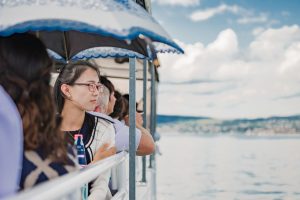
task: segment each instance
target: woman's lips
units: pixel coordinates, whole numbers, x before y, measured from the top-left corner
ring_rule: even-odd
[[[94,112],[100,112],[100,106],[96,106],[96,109],[95,107]]]

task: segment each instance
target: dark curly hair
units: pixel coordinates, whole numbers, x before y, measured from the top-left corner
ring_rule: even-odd
[[[33,35],[25,33],[26,34],[15,34],[8,37],[0,37],[0,83],[6,91],[13,99],[21,115],[23,125],[24,143],[24,150],[36,150],[40,147],[43,156],[47,157],[49,156],[56,161],[61,161],[65,162],[67,158],[66,154],[66,144],[64,140],[63,135],[59,130],[59,125],[56,119],[56,110],[53,98],[52,91],[50,84],[52,64],[52,60],[48,56],[46,49],[43,43]]]

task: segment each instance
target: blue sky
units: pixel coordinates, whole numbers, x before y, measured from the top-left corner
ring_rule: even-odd
[[[167,31],[185,50],[185,55],[159,55],[162,66],[160,72],[162,81],[159,88],[159,99],[158,112],[162,114],[196,115],[201,116],[210,116],[220,118],[237,118],[242,117],[251,118],[278,115],[282,116],[300,114],[300,11],[300,1],[294,0],[242,0],[238,1],[228,0],[153,0],[152,5],[152,12],[155,19],[159,21]]]
[[[199,3],[184,5],[179,4],[173,5],[166,3],[171,1],[158,0],[153,2],[153,15],[166,29],[170,35],[184,42],[194,43],[200,41],[206,44],[214,39],[220,31],[228,28],[232,28],[237,31],[241,37],[244,37],[248,43],[251,37],[251,32],[253,28],[258,26],[267,27],[279,27],[283,25],[292,25],[296,23],[299,24],[300,16],[299,7],[300,9],[300,2],[297,0],[245,0],[235,1],[231,0],[223,1],[214,0],[190,1],[186,1],[182,0],[181,2],[199,2]],[[235,6],[246,10],[236,13],[225,9],[217,14],[206,20],[199,21],[194,21],[190,19],[190,15],[195,12],[215,9],[225,4],[227,8]],[[248,17],[253,19],[257,17],[257,22],[240,24],[242,23],[237,21],[243,17],[241,16],[248,15],[244,12],[249,12]],[[164,4],[158,2],[160,2],[167,2]]]

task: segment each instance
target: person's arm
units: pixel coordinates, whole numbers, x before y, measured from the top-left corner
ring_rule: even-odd
[[[155,150],[155,144],[153,139],[152,136],[148,130],[141,126],[142,125],[136,124],[137,128],[141,131],[141,137],[136,153],[139,156],[143,156],[152,154]]]
[[[96,162],[111,156],[115,154],[116,154],[116,148],[115,146],[108,148],[110,145],[111,144],[106,143],[104,144],[99,148],[94,156],[94,158],[92,162],[90,163],[92,164]]]
[[[141,131],[141,136],[140,140],[136,153],[139,156],[143,156],[152,154],[155,150],[155,143],[150,133],[147,129],[143,127],[143,118],[141,113],[136,112],[136,128]],[[128,115],[124,118],[125,124],[129,126],[129,117]]]
[[[88,198],[90,200],[104,200],[111,197],[111,194],[108,187],[109,177],[110,179],[111,170],[107,170],[107,171],[99,175],[92,184],[90,191],[90,194]],[[96,156],[98,156],[97,153],[98,152],[102,150],[99,148],[101,148],[105,147],[107,143],[107,148],[111,148],[114,147],[115,143],[115,137],[114,128],[112,124],[111,123],[108,127],[106,123],[105,126],[98,125],[100,126],[96,128],[98,129],[100,133],[96,133],[94,142],[99,141],[96,143],[100,142],[97,145],[97,152],[94,152],[94,161]]]

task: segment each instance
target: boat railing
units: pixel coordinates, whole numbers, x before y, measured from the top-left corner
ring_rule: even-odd
[[[127,185],[126,170],[126,161],[128,158],[128,152],[122,152],[115,155],[97,162],[77,171],[72,172],[65,175],[41,184],[31,189],[25,190],[10,198],[7,200],[22,200],[26,199],[35,200],[51,200],[55,199],[60,200],[68,200],[81,199],[80,190],[81,186],[85,184],[94,180],[98,176],[102,173],[110,169],[113,169],[112,181],[113,189],[117,189],[118,191],[112,199],[117,200],[125,199],[128,193]]]

